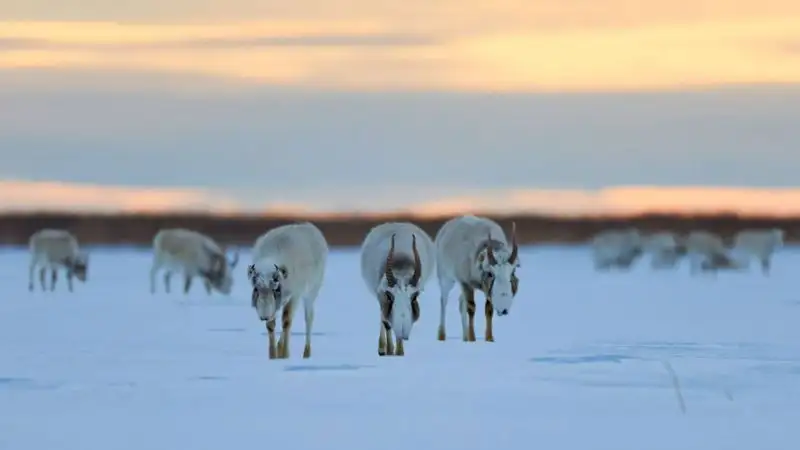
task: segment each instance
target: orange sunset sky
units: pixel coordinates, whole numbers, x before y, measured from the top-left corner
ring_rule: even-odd
[[[0,210],[61,209],[119,210],[210,209],[223,211],[278,209],[321,211],[404,209],[426,214],[476,210],[509,211],[521,209],[562,213],[638,212],[645,210],[728,210],[782,214],[800,214],[800,2],[786,0],[518,1],[513,0],[365,1],[143,0],[125,3],[94,0],[0,0],[0,151],[5,162],[0,171]]]

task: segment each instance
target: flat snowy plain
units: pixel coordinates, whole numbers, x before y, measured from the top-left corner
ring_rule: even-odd
[[[772,276],[764,278],[756,267],[745,273],[690,277],[686,263],[677,271],[653,272],[644,260],[630,273],[595,274],[586,248],[530,247],[521,251],[520,291],[510,316],[495,319],[495,343],[483,343],[483,314],[476,318],[477,343],[462,343],[455,288],[448,307],[448,341],[436,341],[440,293],[434,278],[423,295],[421,316],[403,357],[378,357],[378,306],[360,279],[357,249],[333,251],[317,306],[312,359],[302,360],[304,315],[296,314],[290,360],[268,360],[264,326],[250,306],[245,270],[251,256],[243,251],[232,296],[207,295],[198,279],[187,297],[182,294],[181,277],[173,277],[172,294],[148,292],[149,250],[91,249],[89,281],[67,294],[63,274],[53,292],[27,292],[27,250],[5,249],[0,255],[0,450],[180,450],[280,448],[286,450],[530,450],[534,449],[673,450],[795,450],[800,444],[800,252],[788,248],[775,256]]]

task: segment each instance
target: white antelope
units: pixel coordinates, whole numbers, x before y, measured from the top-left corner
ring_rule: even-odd
[[[68,291],[73,292],[73,276],[82,282],[86,282],[88,267],[88,254],[81,251],[77,238],[70,231],[55,229],[43,229],[33,234],[29,240],[29,247],[31,254],[29,269],[29,290],[34,291],[34,274],[36,267],[40,267],[39,277],[42,291],[46,290],[45,279],[47,270],[51,270],[51,282],[50,291],[54,290],[57,278],[57,270],[62,267],[66,272]]]
[[[715,273],[721,270],[737,270],[745,268],[746,264],[736,260],[729,253],[722,238],[715,233],[707,231],[700,230],[690,232],[684,240],[688,256],[689,254],[691,265],[691,273],[695,275],[698,271]]]
[[[265,321],[268,334],[270,359],[285,359],[289,357],[290,339],[293,317],[302,299],[305,316],[305,344],[303,358],[309,358],[311,354],[311,336],[314,318],[315,303],[322,285],[329,249],[325,237],[319,229],[308,221],[280,226],[265,233],[256,240],[253,249],[253,263],[248,268],[247,275],[253,287],[251,305],[257,312],[261,320]],[[276,343],[275,335],[276,319],[279,312],[282,312],[282,327],[280,340]]]
[[[637,229],[631,228],[623,230],[609,230],[603,231],[594,236],[592,240],[592,250],[594,265],[595,269],[604,271],[614,267],[624,269],[629,269],[634,262],[643,254],[643,246],[642,237]]]
[[[734,236],[734,250],[746,257],[749,261],[750,257],[756,257],[760,262],[763,274],[768,276],[771,266],[771,260],[773,253],[783,247],[785,234],[783,230],[775,228],[769,229],[748,229],[740,231]]]
[[[441,292],[440,305],[440,322],[438,330],[438,340],[442,341],[446,340],[446,310],[449,293],[457,282],[461,288],[459,303],[462,325],[462,341],[475,342],[474,318],[476,310],[475,290],[481,290],[485,297],[485,341],[494,342],[492,315],[504,316],[508,314],[518,290],[519,280],[515,272],[520,265],[516,237],[516,226],[512,224],[510,245],[500,225],[488,218],[467,215],[451,219],[443,224],[435,237],[437,270],[437,276]]]
[[[651,253],[651,267],[654,269],[670,269],[675,267],[682,257],[686,255],[686,248],[681,237],[672,232],[656,232],[645,238],[643,247],[645,251]]]
[[[181,228],[161,229],[153,238],[153,259],[150,271],[150,284],[151,294],[156,292],[156,275],[161,269],[166,269],[164,276],[165,291],[169,294],[171,276],[174,271],[182,272],[184,276],[184,294],[188,293],[191,286],[193,277],[198,276],[202,278],[206,289],[209,294],[214,289],[224,294],[230,294],[233,282],[232,270],[238,265],[239,257],[237,252],[231,261],[227,259],[225,250],[211,238],[201,233],[191,230]]]
[[[362,243],[360,259],[362,277],[370,293],[375,296],[380,307],[380,326],[378,352],[379,356],[392,355],[404,356],[404,347],[403,342],[409,339],[414,323],[419,319],[420,313],[419,297],[431,276],[435,265],[435,251],[433,242],[428,234],[418,226],[407,222],[390,222],[378,225],[370,230]],[[392,341],[392,331],[396,341],[396,347]]]

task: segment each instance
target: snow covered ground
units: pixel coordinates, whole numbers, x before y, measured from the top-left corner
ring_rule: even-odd
[[[800,252],[786,250],[776,256],[771,278],[758,272],[691,278],[686,266],[675,272],[652,272],[644,263],[628,274],[595,274],[585,248],[534,247],[523,250],[520,291],[510,316],[495,319],[495,343],[482,343],[483,319],[478,313],[476,343],[462,343],[455,290],[450,296],[447,342],[436,341],[439,290],[434,279],[422,297],[422,314],[403,357],[377,357],[378,307],[359,276],[357,250],[336,251],[330,256],[327,282],[318,301],[312,359],[302,360],[303,316],[297,313],[290,360],[268,360],[264,326],[250,307],[245,265],[251,258],[243,253],[233,296],[207,295],[197,279],[188,297],[182,294],[180,277],[173,277],[173,294],[150,295],[148,281],[150,254],[146,251],[98,249],[92,253],[89,284],[76,283],[76,293],[67,294],[62,275],[56,293],[27,291],[27,253],[23,250],[3,250],[0,259],[0,450],[179,450],[280,448],[286,450],[531,450],[535,449],[672,450],[794,450],[800,443]]]

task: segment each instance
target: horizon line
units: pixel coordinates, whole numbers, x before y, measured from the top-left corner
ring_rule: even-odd
[[[274,215],[316,217],[390,216],[439,217],[458,214],[525,215],[564,217],[625,217],[644,214],[733,214],[753,216],[788,217],[800,216],[800,187],[682,186],[656,186],[624,185],[593,189],[503,188],[477,190],[473,188],[463,189],[463,194],[436,196],[436,186],[431,187],[432,194],[422,201],[378,203],[384,207],[376,207],[365,198],[337,197],[335,190],[306,193],[297,199],[298,191],[286,190],[283,201],[255,203],[228,192],[191,187],[140,187],[47,181],[0,180],[0,190],[5,194],[0,200],[0,214],[63,213],[111,213],[207,213],[219,215]]]

